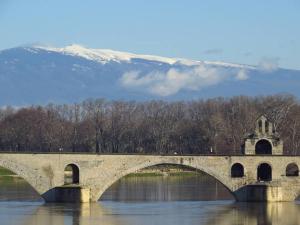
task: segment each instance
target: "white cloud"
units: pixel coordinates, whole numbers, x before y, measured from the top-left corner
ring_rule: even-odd
[[[249,77],[245,69],[240,69],[242,70],[239,70],[236,76],[236,79],[239,80],[247,80]]]
[[[241,69],[237,73],[232,75],[224,70],[201,65],[188,69],[184,70],[180,70],[172,68],[165,73],[161,72],[153,72],[143,75],[138,71],[131,71],[126,73],[121,77],[120,81],[122,86],[129,88],[141,88],[141,89],[156,95],[163,96],[169,96],[177,93],[182,90],[191,90],[195,91],[200,90],[205,87],[216,85],[228,78],[233,78],[239,80],[244,80],[249,79],[245,71]]]
[[[271,58],[273,57],[265,57],[259,62],[259,66],[260,70],[264,71],[265,72],[272,72],[277,70],[279,65],[279,58],[277,57]]]

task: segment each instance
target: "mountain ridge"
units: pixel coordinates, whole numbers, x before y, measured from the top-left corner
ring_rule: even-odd
[[[81,45],[77,44],[73,44],[63,47],[54,47],[43,45],[35,45],[15,47],[16,48],[22,48],[36,54],[38,50],[43,50],[60,53],[76,56],[95,61],[101,62],[106,59],[108,61],[130,61],[130,59],[142,59],[154,61],[171,64],[175,64],[178,63],[189,66],[190,65],[198,65],[202,63],[207,64],[223,66],[237,67],[239,68],[256,69],[257,66],[245,64],[228,62],[218,61],[195,60],[191,59],[183,58],[170,57],[160,56],[149,54],[138,54],[129,52],[112,50],[113,49],[101,49],[87,48]],[[96,57],[92,57],[85,53],[93,54]],[[0,51],[5,51],[11,49],[5,49]],[[97,59],[97,56],[100,57],[100,59]],[[101,54],[103,58],[101,61]]]
[[[105,49],[91,49],[76,45],[72,45],[62,48],[36,46],[23,46],[0,51],[0,97],[0,105],[46,104],[51,102],[58,103],[67,103],[81,101],[87,98],[99,98],[131,100],[149,100],[153,99],[174,100],[189,100],[222,96],[227,97],[238,95],[264,95],[280,93],[288,93],[300,97],[300,71],[280,68],[275,65],[258,66],[221,62],[215,62],[164,57],[149,55],[142,55]]]

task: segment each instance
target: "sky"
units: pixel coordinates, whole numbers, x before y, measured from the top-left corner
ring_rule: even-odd
[[[277,64],[283,68],[300,69],[300,0],[185,0],[103,0],[53,0],[49,1],[41,0],[0,0],[0,50],[24,45],[39,44],[61,47],[72,44],[78,44],[91,48],[100,48],[131,52],[141,54],[146,54],[202,60],[219,61],[257,65],[266,63]]]

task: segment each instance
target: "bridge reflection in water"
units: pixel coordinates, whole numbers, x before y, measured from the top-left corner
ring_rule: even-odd
[[[224,204],[201,202],[190,202],[189,204],[193,208],[186,207],[187,202],[167,202],[164,204],[157,202],[148,204],[142,203],[133,203],[102,202],[104,203],[82,204],[78,205],[64,204],[60,205],[54,204],[45,204],[38,207],[35,211],[32,216],[28,216],[23,223],[25,225],[41,224],[46,225],[94,225],[98,224],[113,225],[139,225],[162,224],[166,225],[177,224],[202,224],[209,225],[213,224],[224,225],[230,225],[234,224],[245,225],[295,225],[300,224],[300,205],[293,203],[242,203]],[[177,210],[172,211],[175,207]]]
[[[123,178],[109,189],[99,203],[68,204],[33,202],[0,202],[0,216],[1,224],[28,225],[96,225],[100,224],[111,225],[151,225],[155,224],[174,225],[178,224],[201,225],[209,225],[214,224],[223,225],[230,225],[234,224],[245,225],[295,225],[300,224],[300,202],[278,203],[234,203],[233,200],[225,200],[230,198],[230,194],[228,190],[211,177],[199,175],[201,176],[181,177],[172,176],[162,177],[131,177]],[[7,214],[7,220],[3,219],[3,214]],[[18,190],[22,189],[21,185]]]
[[[230,225],[234,224],[249,225],[295,225],[300,224],[300,207],[299,203],[291,203],[287,202],[285,203],[236,203],[228,206],[218,212],[219,216],[210,219],[207,224]]]
[[[198,175],[200,176],[181,176],[151,177],[131,177],[123,178],[109,189],[103,196],[100,202],[95,203],[71,204],[61,204],[57,203],[45,204],[41,202],[28,202],[28,200],[35,201],[38,196],[28,189],[28,185],[23,181],[0,182],[0,224],[3,225],[53,225],[96,225],[100,224],[111,225],[151,225],[155,224],[174,225],[178,224],[201,225],[209,225],[214,224],[223,225],[230,225],[234,224],[245,225],[275,225],[279,224],[290,225],[295,225],[300,224],[300,202],[280,203],[234,203],[228,190],[214,179],[208,176]]]

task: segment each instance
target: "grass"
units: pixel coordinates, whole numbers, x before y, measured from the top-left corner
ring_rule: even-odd
[[[185,176],[183,177],[190,176],[201,176],[202,174],[195,171],[182,171],[164,172],[146,172],[141,171],[141,172],[132,173],[125,176],[128,177],[149,177],[166,176],[164,175],[171,176]]]
[[[125,177],[148,177],[167,176],[178,176],[182,177],[193,176],[202,176],[205,174],[201,172],[200,172],[195,169],[184,166],[168,164],[160,164],[162,165],[157,165],[148,167],[128,175]]]
[[[22,180],[22,178],[16,175],[16,174],[9,170],[5,168],[1,167],[0,168],[0,181],[2,184],[6,182],[10,183],[17,180]]]
[[[154,172],[139,172],[135,173],[132,173],[125,176],[126,177],[150,177],[159,176],[163,176],[163,175],[162,173]]]
[[[0,176],[0,179],[1,183],[6,182],[10,182],[14,181],[17,177],[7,176],[3,175],[5,176]]]
[[[0,167],[0,176],[4,176],[15,175],[14,173],[7,169],[2,167]]]
[[[168,175],[173,176],[200,176],[203,174],[195,171],[180,171],[178,172],[172,172]]]

